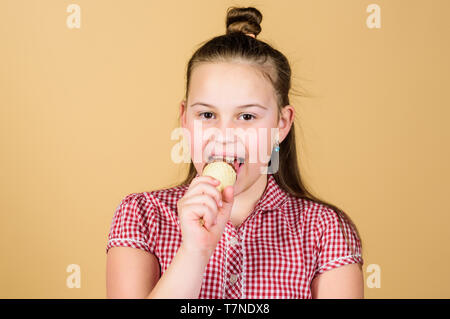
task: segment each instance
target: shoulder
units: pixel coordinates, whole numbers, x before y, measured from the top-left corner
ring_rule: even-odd
[[[147,200],[153,203],[154,205],[161,206],[160,208],[166,207],[167,208],[174,211],[176,210],[176,205],[179,199],[184,196],[185,193],[188,188],[188,185],[179,185],[171,187],[159,189],[141,193],[147,198]]]
[[[153,215],[161,215],[161,212],[172,212],[176,211],[176,203],[184,194],[187,188],[186,186],[182,185],[180,186],[176,186],[169,188],[158,189],[149,191],[138,192],[129,194],[124,197],[119,204],[116,211],[137,215],[142,218],[147,218]]]
[[[343,231],[350,234],[355,232],[352,225],[342,212],[337,211],[326,205],[308,198],[294,196],[289,194],[287,199],[283,206],[283,210],[286,217],[291,225],[294,225],[305,233],[312,234],[316,237],[320,237],[326,232]]]
[[[305,197],[297,197],[288,193],[286,197],[287,197],[282,206],[282,210],[285,221],[286,221],[291,232],[303,238],[304,240],[317,242],[319,234],[320,220],[321,220],[323,211],[327,209],[327,206]]]
[[[288,194],[287,199],[284,205],[283,204],[285,214],[292,220],[300,223],[304,226],[308,227],[317,227],[323,217],[324,212],[331,210],[327,206],[312,200],[308,198],[302,197],[296,197],[292,195]]]
[[[313,232],[316,242],[318,250],[327,255],[338,256],[339,258],[356,257],[361,264],[363,263],[361,255],[362,255],[362,244],[356,226],[345,212],[337,210],[322,204],[323,207],[317,215]]]
[[[318,231],[322,234],[327,232],[335,233],[336,231],[343,232],[345,236],[352,234],[356,236],[355,230],[347,215],[343,212],[336,210],[324,205],[321,206],[324,206],[320,212],[317,217],[316,226]]]
[[[326,205],[308,198],[301,198],[290,195],[285,204],[285,215],[290,220],[289,225],[295,225],[295,229],[301,234],[302,238],[312,250],[316,263],[316,268],[315,273],[320,274],[326,270],[350,263],[359,263],[363,265],[361,240],[356,229],[345,213],[334,209]]]
[[[111,223],[106,251],[115,246],[121,246],[137,248],[156,254],[158,253],[158,243],[162,227],[167,227],[163,230],[166,234],[168,230],[175,230],[178,226],[177,221],[176,202],[184,193],[186,187],[180,186],[170,188],[155,190],[147,192],[139,192],[126,195],[121,201],[116,209]]]

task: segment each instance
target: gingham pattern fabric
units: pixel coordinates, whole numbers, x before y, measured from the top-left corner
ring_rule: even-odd
[[[358,263],[363,264],[360,240],[351,226],[341,218],[349,242],[348,246],[339,226],[339,216],[331,209],[321,204],[305,199],[295,198],[279,187],[273,176],[269,174],[266,188],[253,211],[241,225],[237,228],[229,221],[215,250],[205,270],[199,298],[241,299],[248,298],[282,298],[299,299],[312,298],[310,287],[312,279],[325,271],[347,264]],[[181,235],[176,204],[188,188],[187,184],[171,188],[139,193],[130,194],[123,199],[115,211],[108,237],[106,252],[112,247],[121,246],[142,249],[155,255],[159,261],[162,274],[167,270],[181,243]]]

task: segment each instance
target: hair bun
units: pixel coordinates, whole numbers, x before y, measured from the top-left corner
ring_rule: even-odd
[[[252,34],[256,37],[261,31],[260,24],[262,20],[262,15],[260,11],[253,7],[231,7],[227,10],[226,25],[226,35],[235,32],[242,32],[248,34]]]

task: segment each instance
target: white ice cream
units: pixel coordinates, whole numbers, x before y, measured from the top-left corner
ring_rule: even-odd
[[[221,161],[218,161],[207,164],[203,170],[202,175],[205,176],[209,176],[213,177],[221,182],[216,188],[221,192],[226,187],[230,185],[234,185],[236,181],[236,172],[233,167],[229,164],[225,162]]]

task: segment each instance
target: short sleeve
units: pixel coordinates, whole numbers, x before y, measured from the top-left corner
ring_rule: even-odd
[[[155,254],[156,230],[154,226],[156,215],[151,202],[141,193],[134,193],[125,197],[118,206],[115,211],[110,228],[106,250],[106,254],[111,247],[128,247],[140,249]]]
[[[333,209],[326,207],[321,213],[319,217],[318,224],[319,236],[317,248],[317,260],[314,275],[315,276],[329,270],[348,264],[359,263],[363,265],[361,242],[357,233],[348,221],[343,218],[340,214],[338,215]]]

